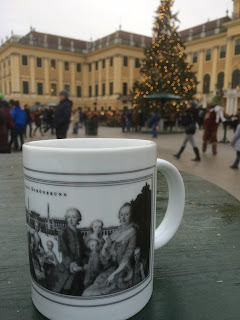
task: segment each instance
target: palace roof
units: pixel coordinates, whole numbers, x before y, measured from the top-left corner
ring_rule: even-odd
[[[85,54],[114,44],[121,44],[136,47],[144,48],[151,44],[152,38],[147,36],[142,35],[119,30],[109,35],[94,41],[87,41],[55,35],[38,32],[32,29],[29,33],[22,37],[12,35],[3,45],[11,42],[26,45],[66,51],[76,52]],[[184,42],[187,42],[221,33],[226,31],[225,23],[231,21],[230,17],[226,16],[212,21],[178,32]]]
[[[56,35],[42,33],[34,30],[31,30],[28,34],[18,40],[18,44],[33,45],[31,46],[43,47],[51,49],[55,49],[75,52],[86,53],[92,51],[114,44],[122,44],[129,45],[135,47],[146,47],[146,45],[150,44],[152,40],[151,37],[149,37],[120,30],[117,31],[109,35],[94,41],[87,41],[70,38],[60,36]]]
[[[184,42],[195,40],[200,38],[204,38],[215,34],[221,33],[226,31],[226,27],[223,25],[227,22],[231,21],[231,17],[226,16],[215,20],[206,22],[206,23],[189,28],[179,32]]]

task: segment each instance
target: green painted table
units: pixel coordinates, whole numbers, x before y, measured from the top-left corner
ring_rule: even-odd
[[[155,253],[154,293],[149,303],[133,320],[157,319],[182,320],[240,320],[240,202],[218,187],[198,177],[183,173],[186,189],[186,205],[185,214],[180,229],[170,243]],[[0,254],[0,320],[41,320],[45,319],[35,308],[31,301],[31,293],[26,234],[22,164],[20,153],[10,155],[0,155]],[[159,223],[167,205],[166,181],[159,176],[157,203],[158,214],[157,219]]]

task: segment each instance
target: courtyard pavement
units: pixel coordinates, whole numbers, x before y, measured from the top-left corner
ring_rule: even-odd
[[[140,139],[145,139],[154,141],[157,145],[158,149],[158,157],[171,162],[181,171],[189,173],[203,178],[219,186],[240,200],[240,170],[233,170],[228,167],[233,163],[235,156],[235,150],[228,144],[218,144],[218,154],[214,157],[211,152],[211,146],[209,145],[206,154],[201,155],[202,159],[200,163],[192,162],[191,159],[195,156],[190,145],[187,146],[180,160],[173,158],[173,154],[177,152],[184,138],[184,134],[160,134],[157,139],[153,139],[150,133],[133,132],[127,133],[122,133],[121,128],[99,127],[99,128],[97,137],[102,138],[117,138]],[[69,129],[68,138],[82,138],[86,137],[84,128],[80,128],[78,135],[71,134],[71,129]],[[197,130],[195,137],[200,150],[201,146],[203,132],[202,130]],[[49,132],[42,137],[41,138],[39,133],[33,140],[56,138]],[[218,132],[218,139],[221,140],[223,136],[223,130],[221,125]],[[233,130],[228,130],[227,136],[230,141],[233,135]],[[16,154],[20,157],[19,153]]]

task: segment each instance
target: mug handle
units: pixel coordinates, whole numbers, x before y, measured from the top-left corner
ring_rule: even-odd
[[[167,181],[169,192],[169,198],[168,205],[166,213],[162,222],[155,231],[155,249],[159,248],[166,244],[175,234],[181,222],[183,216],[185,199],[185,190],[183,180],[178,170],[170,163],[166,161],[161,159],[157,159],[157,171],[161,171],[165,177]]]

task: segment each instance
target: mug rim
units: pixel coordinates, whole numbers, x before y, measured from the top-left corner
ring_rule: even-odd
[[[94,152],[104,152],[109,151],[113,152],[115,151],[138,150],[142,150],[151,147],[156,147],[156,143],[150,140],[138,139],[132,139],[124,138],[126,139],[118,138],[72,138],[70,139],[57,139],[41,140],[28,142],[23,145],[23,150],[26,151],[30,150],[34,151],[59,152],[69,153]],[[93,145],[88,147],[81,147],[81,142],[87,142]],[[99,142],[103,144],[103,146],[93,146],[99,143]],[[116,143],[119,142],[119,145],[113,145],[113,143]],[[73,142],[75,143],[71,146],[68,145]]]

